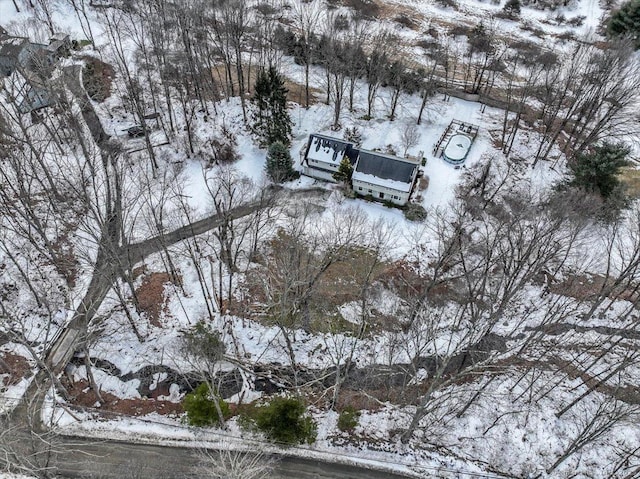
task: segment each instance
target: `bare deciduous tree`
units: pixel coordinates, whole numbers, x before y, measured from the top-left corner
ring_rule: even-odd
[[[214,479],[265,479],[271,476],[277,461],[273,456],[259,450],[245,451],[233,450],[231,445],[227,444],[223,444],[218,450],[201,449],[196,456],[198,463],[194,468],[199,477]]]
[[[403,156],[406,157],[409,150],[414,147],[419,143],[420,135],[416,123],[411,122],[406,124],[402,131],[401,140],[403,148]]]

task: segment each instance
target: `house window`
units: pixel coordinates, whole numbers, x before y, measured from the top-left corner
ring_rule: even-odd
[[[361,191],[362,191],[362,187],[358,187],[358,190]]]
[[[370,195],[372,192],[372,191],[373,190],[369,189],[367,190]]]
[[[384,199],[384,193],[380,192],[379,194],[379,198],[382,199]]]

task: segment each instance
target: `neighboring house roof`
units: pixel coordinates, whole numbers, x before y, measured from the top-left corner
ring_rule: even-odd
[[[51,101],[49,85],[54,72],[57,55],[53,54],[50,48],[57,48],[57,44],[47,45],[30,42],[28,38],[11,36],[2,34],[4,30],[0,26],[0,76],[11,77],[17,93],[13,95],[21,112],[26,113],[51,105]],[[52,42],[60,42],[60,49],[68,40],[68,35],[58,34],[52,37]]]
[[[349,157],[351,163],[354,163],[357,157],[357,150],[353,150],[353,144],[349,142],[317,134],[311,134],[306,156],[307,160],[314,160],[332,164],[339,164],[345,156]]]
[[[26,113],[46,107],[50,105],[50,97],[49,92],[45,89],[33,86],[30,86],[24,95],[21,99],[18,106],[20,113]]]
[[[32,43],[30,46],[30,51],[28,56],[22,65],[23,70],[28,71],[29,80],[34,82],[39,81],[44,86],[51,76],[54,66],[54,62],[49,53],[46,49],[46,45],[36,44]]]
[[[70,37],[68,34],[60,33],[56,33],[50,38],[48,47],[46,45],[46,50],[51,53],[57,53],[66,48],[69,48],[71,45],[70,41]]]
[[[28,46],[29,42],[28,38],[18,37],[12,37],[9,36],[0,38],[0,57],[4,57],[14,59],[17,61],[18,57],[22,50]]]
[[[405,161],[396,157],[366,150],[360,150],[358,160],[353,174],[352,179],[405,192],[410,192],[418,166],[416,163]]]

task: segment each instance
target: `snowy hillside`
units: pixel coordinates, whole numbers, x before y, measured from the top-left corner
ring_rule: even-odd
[[[13,45],[26,43],[25,54],[8,54],[0,101],[0,411],[26,415],[25,403],[43,401],[42,420],[52,434],[238,450],[253,449],[389,471],[410,477],[631,478],[640,472],[640,393],[639,346],[640,226],[634,158],[639,141],[640,60],[630,44],[605,38],[603,27],[612,7],[592,0],[518,2],[463,0],[334,0],[242,2],[98,2],[0,0],[0,23]],[[393,204],[381,189],[398,186],[382,174],[360,174],[374,189],[358,191],[351,178],[328,182],[298,173],[311,171],[306,153],[311,133],[335,138],[363,151],[415,165],[407,205]],[[258,418],[279,396],[297,399],[312,433],[284,448]],[[189,403],[203,383],[209,416],[199,425]],[[69,34],[69,46],[51,55],[53,32]],[[292,157],[273,161],[276,142]],[[0,433],[0,461],[12,444]],[[46,98],[46,106],[30,104],[36,94]],[[259,87],[270,67],[278,75]]]

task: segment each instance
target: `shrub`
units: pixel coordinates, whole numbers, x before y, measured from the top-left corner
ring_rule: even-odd
[[[395,146],[391,144],[389,144],[385,146],[385,153],[389,155],[396,156],[397,156],[397,152]]]
[[[342,6],[350,8],[354,11],[352,16],[356,19],[374,20],[380,16],[380,6],[373,0],[328,0],[327,5],[330,9],[340,7]]]
[[[423,206],[415,203],[411,203],[406,205],[404,209],[404,215],[406,219],[410,221],[414,221],[418,222],[423,221],[427,218],[427,212]]]
[[[402,26],[410,29],[414,29],[416,28],[416,24],[415,20],[408,15],[404,13],[397,15],[394,19],[395,22]]]
[[[344,15],[340,14],[335,17],[334,22],[334,26],[337,31],[344,31],[348,29],[349,27],[349,19]]]
[[[193,355],[202,360],[206,361],[211,364],[214,364],[222,359],[225,353],[226,348],[224,342],[221,338],[219,332],[213,329],[205,321],[198,321],[193,328],[183,333],[182,340],[182,346],[185,352]]]
[[[586,18],[587,17],[583,15],[579,15],[568,20],[567,23],[572,26],[577,27],[579,27],[583,25]]]
[[[350,127],[345,128],[343,137],[345,140],[354,144],[356,148],[360,148],[362,145],[362,135],[359,129],[355,126],[348,128]]]
[[[237,146],[237,142],[235,135],[231,137],[224,137],[220,139],[215,138],[211,140],[211,146],[213,151],[213,155],[211,163],[220,164],[232,163],[236,161],[240,158],[236,148]]]
[[[212,394],[207,383],[203,382],[193,391],[185,396],[182,405],[187,414],[187,421],[190,425],[203,427],[212,425],[221,422],[215,404],[217,400],[224,419],[228,419],[231,414],[228,404],[222,399]]]
[[[297,398],[274,397],[268,405],[256,407],[252,414],[251,421],[257,429],[261,431],[271,440],[287,444],[292,444],[313,443],[317,435],[317,426],[311,417],[305,415],[306,408],[302,400]]]
[[[458,9],[458,5],[456,1],[457,0],[436,0],[440,5],[446,8],[451,8],[455,10],[457,10]]]
[[[508,18],[516,18],[520,16],[521,10],[521,5],[520,0],[507,0],[503,8],[503,12],[507,15]]]
[[[356,410],[350,406],[348,406],[340,413],[337,424],[338,428],[342,431],[347,432],[353,431],[358,424],[360,412]]]

